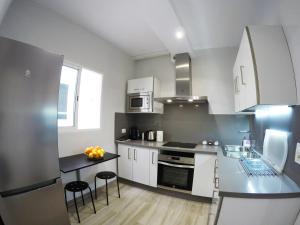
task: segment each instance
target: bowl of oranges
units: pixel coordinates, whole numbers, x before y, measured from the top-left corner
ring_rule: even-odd
[[[99,146],[89,146],[91,147],[87,147],[84,152],[87,156],[89,160],[98,160],[102,158],[103,158],[104,154],[105,154],[105,150]]]

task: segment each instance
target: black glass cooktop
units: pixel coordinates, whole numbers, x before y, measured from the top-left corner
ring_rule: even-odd
[[[197,144],[193,143],[189,143],[175,142],[168,142],[166,143],[162,146],[167,147],[171,147],[184,148],[188,148],[192,149],[196,147]]]

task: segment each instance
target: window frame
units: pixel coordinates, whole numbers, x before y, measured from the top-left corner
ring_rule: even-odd
[[[84,69],[90,70],[97,73],[102,76],[101,90],[100,101],[101,101],[100,106],[100,126],[99,128],[95,128],[79,129],[78,126],[78,116],[79,108],[80,100],[79,102],[80,94],[80,88],[81,82],[80,84],[81,79],[82,71],[84,67],[78,64],[70,62],[71,61],[64,60],[63,65],[74,69],[78,70],[78,73],[77,77],[75,94],[74,105],[74,119],[73,126],[58,126],[58,133],[73,132],[87,132],[92,131],[101,130],[102,112],[102,102],[103,82],[103,78],[104,80],[103,74],[100,73],[88,68]]]
[[[67,61],[64,61],[62,66],[64,66],[69,67],[78,71],[76,83],[75,93],[74,102],[74,106],[73,104],[74,109],[73,126],[58,126],[58,131],[74,131],[79,129],[77,129],[78,119],[78,114],[79,98],[80,80],[81,76],[82,66],[78,66],[80,65]]]

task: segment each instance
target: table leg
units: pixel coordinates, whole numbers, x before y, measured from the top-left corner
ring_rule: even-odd
[[[116,162],[117,160],[116,165],[116,171],[118,177],[119,175],[119,171],[118,158],[116,158]]]
[[[80,170],[76,170],[76,177],[77,181],[80,181],[81,179],[80,174]]]

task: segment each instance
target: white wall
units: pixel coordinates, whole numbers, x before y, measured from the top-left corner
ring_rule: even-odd
[[[209,104],[209,109],[211,114],[233,114],[234,112],[232,70],[235,60],[237,52],[237,48],[230,47],[226,48],[222,48],[197,51],[196,55],[198,56],[192,59],[192,65],[193,95],[204,96],[208,96]],[[134,73],[136,77],[154,76],[158,77],[161,82],[161,93],[162,97],[167,97],[174,96],[175,92],[175,67],[169,56],[163,56],[147,59],[135,61],[135,71]]]
[[[103,74],[101,129],[97,130],[66,132],[59,132],[59,156],[65,156],[80,153],[89,145],[99,145],[104,147],[108,152],[116,152],[114,141],[114,112],[123,112],[125,109],[125,96],[126,80],[132,77],[134,64],[130,57],[112,45],[80,27],[66,20],[59,15],[49,10],[43,8],[39,5],[30,1],[19,0],[13,2],[7,13],[0,28],[0,35],[4,36],[41,47],[49,51],[64,55],[66,60],[86,67]],[[115,170],[116,166],[115,160],[100,165],[82,170],[82,180],[91,180],[97,171],[102,169]],[[75,179],[75,174],[63,175],[64,181]]]

